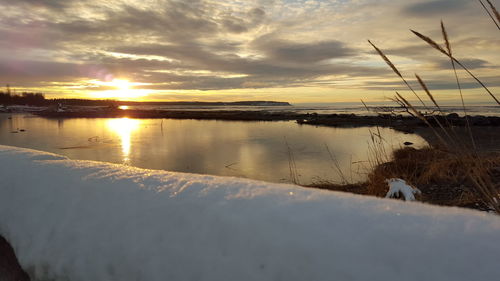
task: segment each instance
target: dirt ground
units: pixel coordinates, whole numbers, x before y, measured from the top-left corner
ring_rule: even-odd
[[[477,150],[483,153],[500,153],[500,127],[494,126],[478,126],[471,128],[474,141]],[[449,130],[448,133],[454,141],[460,143],[470,146],[471,144],[471,137],[468,129],[464,127],[455,127],[453,130]],[[428,127],[418,127],[413,131],[417,134],[421,136],[429,142],[433,146],[440,146],[441,142],[434,131]],[[438,129],[437,132],[441,134],[445,139],[447,138],[445,133]]]

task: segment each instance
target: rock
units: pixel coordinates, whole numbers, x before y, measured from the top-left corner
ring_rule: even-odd
[[[471,118],[471,121],[472,125],[481,126],[485,126],[490,125],[490,121],[487,117],[483,116],[475,116]]]

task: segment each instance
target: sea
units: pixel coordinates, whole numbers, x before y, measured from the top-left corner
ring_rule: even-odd
[[[299,103],[288,106],[197,106],[175,105],[146,105],[126,106],[126,108],[134,109],[153,110],[206,111],[263,111],[277,112],[290,111],[300,113],[335,114],[377,115],[380,114],[405,114],[407,113],[405,108],[384,102],[378,103],[367,103],[365,107],[360,101],[359,103]],[[443,105],[440,109],[444,114],[456,113],[461,116],[465,115],[500,116],[500,106],[489,103],[475,103],[477,104],[467,105],[464,112],[464,107],[458,104]],[[434,107],[415,106],[416,109],[423,112],[437,112]]]

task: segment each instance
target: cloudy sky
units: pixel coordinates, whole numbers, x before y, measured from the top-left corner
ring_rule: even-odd
[[[414,36],[408,29],[415,29],[442,42],[439,23],[441,19],[446,23],[456,56],[500,96],[500,33],[477,1],[471,0],[190,0],[123,0],[119,1],[99,0],[0,0],[0,83],[9,84],[17,91],[41,91],[50,97],[114,98],[152,100],[277,100],[295,102],[335,102],[378,101],[393,97],[395,90],[405,92],[400,82],[366,42],[368,38],[386,52],[411,81],[418,72],[440,100],[457,100],[455,80],[448,60]],[[491,101],[464,73],[460,72],[468,101]]]

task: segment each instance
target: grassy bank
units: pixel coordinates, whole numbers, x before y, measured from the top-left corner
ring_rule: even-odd
[[[429,147],[421,149],[408,147],[394,151],[390,161],[375,166],[368,176],[367,181],[361,183],[339,184],[324,182],[307,185],[311,187],[380,197],[384,197],[389,189],[385,180],[391,178],[401,178],[418,188],[422,193],[418,200],[426,203],[439,205],[465,207],[481,210],[491,210],[489,204],[477,190],[475,186],[474,179],[470,177],[471,171],[478,173],[477,177],[485,179],[495,185],[498,193],[500,189],[496,183],[500,182],[500,153],[484,153],[481,157],[481,162],[476,158],[468,156],[458,157],[455,153],[441,149]]]
[[[477,87],[483,89],[485,94],[496,104],[500,106],[500,101],[488,86],[469,69],[457,56],[452,47],[448,32],[443,22],[440,23],[443,44],[419,32],[411,30],[422,42],[446,57],[449,61],[455,77],[458,97],[461,101],[465,118],[464,130],[456,128],[454,117],[445,114],[435,96],[427,84],[418,74],[414,75],[415,80],[411,81],[387,56],[383,50],[368,40],[375,51],[401,81],[412,96],[406,97],[396,92],[393,101],[405,108],[407,113],[425,123],[431,132],[427,137],[430,141],[431,146],[423,149],[404,148],[396,151],[388,158],[385,152],[378,149],[375,142],[374,151],[375,158],[366,182],[355,185],[351,184],[342,186],[321,184],[314,187],[346,191],[368,195],[383,196],[388,192],[387,180],[393,178],[400,178],[421,191],[420,201],[427,202],[433,204],[467,207],[500,213],[500,153],[491,151],[484,151],[478,141],[483,142],[485,136],[479,136],[472,131],[475,123],[468,117],[464,97],[464,88],[458,74],[458,70],[462,70],[477,83]],[[494,5],[487,0],[489,7],[480,0],[481,5],[500,31],[500,16]],[[419,90],[411,85],[419,85]],[[424,110],[419,109],[415,104],[421,106]],[[498,136],[494,140],[498,142]]]

